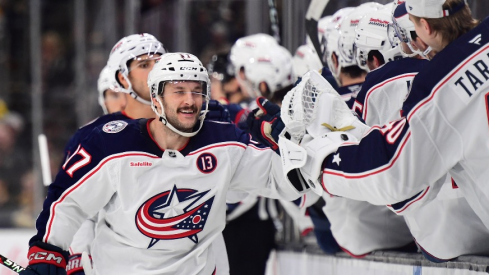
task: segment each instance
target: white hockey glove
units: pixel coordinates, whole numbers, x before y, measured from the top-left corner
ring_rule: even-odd
[[[300,168],[301,175],[314,192],[320,195],[323,193],[324,189],[322,181],[323,162],[327,156],[337,151],[338,147],[345,142],[356,142],[357,140],[355,136],[347,132],[343,132],[335,131],[313,139],[310,135],[306,134],[303,139],[301,145],[305,150],[307,154],[306,164]]]
[[[317,107],[321,113],[316,116],[322,123],[320,124],[332,131],[344,131],[355,136],[359,141],[363,135],[370,127],[361,122],[353,111],[349,109],[346,103],[328,81],[321,76],[317,71],[310,71],[309,74],[310,81],[317,89],[320,88],[325,93],[327,93],[334,97],[333,102],[323,103],[328,100],[322,100]],[[330,108],[330,110],[324,110],[324,108]]]
[[[335,151],[343,141],[357,141],[369,127],[360,122],[333,87],[317,71],[310,71],[303,76],[302,81],[287,94],[282,102],[281,117],[285,127],[279,138],[279,146],[285,175],[300,192],[305,187],[309,187],[318,194],[322,194],[323,189],[318,180],[322,162],[326,156]],[[297,169],[302,167],[307,177],[305,181],[301,175],[297,175]],[[348,131],[348,134],[331,135],[331,137],[326,136],[334,131]],[[320,167],[313,173],[312,167]],[[315,138],[324,140],[312,142]],[[317,156],[313,156],[315,150],[320,150],[316,152]],[[347,140],[341,140],[342,136]]]

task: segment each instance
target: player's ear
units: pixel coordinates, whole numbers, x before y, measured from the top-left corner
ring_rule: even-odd
[[[130,86],[129,85],[125,77],[124,78],[122,74],[119,70],[119,72],[117,72],[117,78],[119,83],[123,85],[122,86],[126,89]]]
[[[426,34],[431,35],[432,35],[433,31],[432,27],[429,25],[428,21],[423,18],[420,18],[420,22],[419,22],[423,29],[426,33]]]
[[[153,98],[151,99],[153,103],[157,110],[160,110],[160,104],[156,98]]]
[[[332,53],[332,57],[333,65],[336,69],[338,66],[338,61],[337,57],[335,53]]]
[[[377,56],[373,56],[375,68],[377,68],[381,66],[381,63]]]

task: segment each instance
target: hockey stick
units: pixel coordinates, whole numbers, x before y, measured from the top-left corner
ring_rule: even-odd
[[[20,273],[20,272],[25,270],[25,268],[19,265],[11,260],[10,260],[4,256],[0,254],[0,264],[1,264],[5,266],[11,270],[15,272]]]
[[[329,1],[330,0],[311,0],[305,18],[305,23],[306,31],[309,36],[320,59],[324,66],[326,65],[323,59],[323,54],[321,50],[321,47],[318,36],[318,29],[317,31],[318,20],[320,19],[323,12]]]
[[[41,163],[41,167],[43,182],[44,186],[48,186],[50,185],[52,181],[50,167],[49,153],[48,149],[47,140],[46,136],[44,134],[40,134],[38,137],[39,148]]]
[[[269,10],[270,24],[271,22],[271,29],[273,37],[275,38],[278,44],[281,44],[280,31],[278,21],[278,13],[276,9],[275,2],[274,0],[268,0]]]

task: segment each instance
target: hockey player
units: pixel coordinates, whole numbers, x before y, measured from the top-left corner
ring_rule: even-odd
[[[410,244],[413,240],[403,219],[397,216],[385,207],[372,205],[368,203],[344,198],[332,197],[324,193],[323,198],[326,203],[322,209],[331,225],[331,230],[336,241],[341,249],[354,257],[360,258],[365,256],[374,250],[400,248]],[[335,64],[346,68],[338,75],[341,83],[345,83],[345,86],[340,85],[338,92],[346,102],[351,102],[362,87],[367,70],[360,67],[353,55],[354,49],[355,29],[366,13],[376,12],[384,7],[375,3],[367,3],[354,9],[339,22],[339,35],[337,39],[333,28],[332,35],[327,36],[327,51]],[[323,251],[330,252],[335,248],[334,243],[329,242],[322,245]],[[344,73],[355,71],[363,71],[362,76],[353,78],[346,76],[351,74]],[[355,86],[355,93],[350,89]],[[354,86],[347,84],[355,82]],[[332,65],[332,69],[339,69]]]
[[[98,94],[99,92],[98,102],[102,109],[104,114],[108,114],[118,112],[123,110],[126,104],[126,98],[121,94],[113,90],[114,87],[118,87],[118,85],[114,78],[115,73],[111,71],[109,67],[105,66],[102,70],[99,76],[97,83]]]
[[[427,259],[436,262],[448,261],[461,255],[474,254],[489,254],[489,231],[475,214],[468,204],[461,191],[451,177],[447,176],[441,179],[420,196],[399,204],[395,204],[388,206],[396,213],[403,215],[416,242]],[[410,21],[404,2],[393,11],[393,20],[392,25],[396,35],[404,45],[403,55],[411,58],[392,61],[369,73],[356,101],[362,103],[355,106],[366,107],[356,109],[364,112],[359,113],[368,125],[378,124],[382,125],[390,121],[399,119],[403,101],[407,94],[415,74],[428,62],[419,58],[422,53],[412,48],[413,39],[410,32],[414,30],[414,24]],[[363,18],[357,28],[363,27],[363,33],[357,33],[357,39],[362,36],[362,41],[368,41],[369,28],[363,24]],[[380,37],[381,32],[373,30],[373,33]],[[384,41],[388,39],[384,29]],[[378,24],[375,28],[379,28]],[[380,47],[376,47],[381,51]]]
[[[341,146],[331,139],[338,135],[332,133],[301,145],[307,150],[316,154],[308,154],[306,164],[300,171],[305,178],[317,183],[326,191],[331,194],[359,200],[365,200],[375,204],[392,204],[400,202],[411,201],[423,195],[423,190],[434,184],[448,172],[453,178],[471,206],[484,224],[489,226],[489,212],[487,207],[488,191],[485,183],[489,180],[488,171],[485,165],[489,160],[488,134],[487,127],[489,116],[487,112],[489,82],[487,81],[488,47],[489,21],[485,20],[480,23],[472,18],[469,8],[464,0],[407,0],[406,5],[410,19],[414,24],[417,36],[437,53],[434,58],[416,75],[402,108],[402,117],[383,126],[374,126],[366,132],[360,142],[350,142]],[[337,121],[344,119],[344,115],[334,117]]]
[[[351,107],[357,94],[361,88],[362,83],[364,82],[367,71],[359,67],[356,61],[353,57],[355,32],[354,31],[356,26],[365,13],[382,8],[383,5],[372,2],[367,2],[355,8],[345,8],[338,11],[333,15],[333,19],[330,23],[330,26],[326,28],[326,32],[323,40],[325,51],[326,60],[330,70],[337,81],[339,87],[337,91],[347,103]]]
[[[143,114],[149,115],[145,118],[151,118],[154,113],[146,111],[151,110],[151,105],[139,104],[135,101],[134,97],[128,97],[124,96],[123,91],[127,92],[129,87],[128,82],[121,88],[121,83],[116,80],[124,71],[126,74],[126,78],[136,82],[140,81],[147,82],[147,77],[158,57],[167,52],[160,41],[148,34],[138,34],[125,37],[115,44],[114,48],[118,46],[118,51],[112,51],[108,61],[115,67],[115,72],[107,65],[102,71],[98,81],[99,98],[99,102],[105,113],[106,111],[111,115],[103,116],[95,120],[91,123],[80,128],[70,141],[66,149],[65,154],[69,157],[69,151],[73,152],[84,137],[97,126],[113,120],[127,120],[132,118],[132,115]],[[69,249],[71,256],[67,266],[68,274],[83,274],[81,262],[82,252],[87,252],[90,256],[91,248],[91,243],[94,237],[96,222],[100,217],[96,216],[83,223],[79,231],[77,232]],[[217,274],[229,274],[229,269],[226,250],[222,236],[218,236],[213,244],[213,248],[220,260],[217,264],[219,271]],[[209,103],[209,112],[206,117],[208,119],[227,121],[225,110],[215,100]],[[126,99],[132,102],[123,112],[117,112],[122,110],[116,106],[122,107],[123,102],[125,106]],[[134,93],[141,94],[149,91],[147,87],[141,87],[145,89],[133,91]],[[122,103],[120,105],[113,104],[117,102]],[[115,95],[118,101],[114,101]],[[128,70],[123,68],[128,67]]]
[[[238,203],[228,205],[227,217],[228,223],[223,233],[225,238],[229,256],[231,274],[265,274],[266,263],[272,250],[276,247],[275,238],[277,230],[282,230],[283,226],[280,222],[277,201],[257,196],[249,196]],[[254,99],[244,108],[256,107],[256,98],[262,96],[278,98],[292,87],[294,80],[292,65],[292,57],[286,49],[278,44],[272,36],[265,34],[255,34],[238,39],[231,49],[230,57],[234,70],[242,91],[249,95],[249,99]],[[311,226],[311,222],[295,206],[289,207],[289,202],[283,202],[284,208],[296,221],[300,221],[299,226],[305,230]],[[239,127],[248,131],[246,123],[239,123]],[[242,115],[240,121],[246,117]],[[250,266],[250,262],[255,263]]]
[[[29,268],[20,274],[56,274],[65,269],[68,246],[75,231],[84,220],[104,208],[105,212],[104,222],[98,224],[96,237],[92,245],[95,274],[212,274],[215,270],[215,256],[208,247],[224,227],[225,198],[227,190],[237,190],[293,200],[301,195],[283,176],[280,157],[271,150],[250,140],[248,135],[229,124],[204,121],[206,108],[200,109],[208,101],[209,83],[207,71],[196,57],[187,53],[172,53],[163,55],[148,77],[148,84],[151,88],[152,108],[156,114],[155,119],[127,121],[112,121],[95,128],[91,134],[83,140],[77,150],[67,161],[49,190],[44,209],[37,220],[38,233],[30,241]]]
[[[401,50],[400,42],[395,33],[393,26],[391,11],[383,9],[366,14],[360,21],[355,31],[356,35],[355,40],[356,49],[355,53],[355,57],[360,66],[370,71],[367,75],[362,87],[357,96],[352,108],[365,122],[368,126],[387,122],[399,118],[403,100],[407,94],[414,77],[421,68],[425,65],[427,61],[417,58],[411,58],[403,59],[403,54]]]
[[[155,37],[149,34],[148,33],[130,35],[119,40],[115,45],[111,51],[108,62],[112,67],[106,65],[102,71],[98,80],[99,104],[106,115],[100,117],[79,129],[72,137],[65,148],[65,161],[76,151],[79,144],[94,128],[98,126],[114,120],[128,120],[143,115],[143,117],[150,118],[153,113],[150,105],[136,101],[136,98],[145,93],[149,93],[147,86],[141,86],[136,84],[137,88],[132,88],[131,80],[136,83],[143,83],[147,82],[147,77],[155,62],[162,54],[166,53],[162,43],[158,41]],[[84,274],[81,258],[83,252],[87,252],[90,257],[91,251],[91,246],[95,233],[95,227],[99,217],[96,215],[84,221],[79,230],[75,235],[69,248],[70,258],[67,268],[68,274]],[[124,83],[120,82],[120,79],[127,79]],[[128,96],[130,92],[137,96]]]
[[[230,59],[235,69],[235,75],[241,87],[241,90],[248,94],[250,99],[255,99],[261,96],[265,97],[273,101],[273,97],[283,97],[284,94],[291,89],[295,79],[293,75],[292,62],[292,56],[288,50],[278,44],[272,36],[264,34],[256,34],[238,39],[232,47],[230,55]],[[253,101],[252,108],[255,107]]]
[[[321,61],[313,46],[309,44],[300,45],[296,50],[292,60],[294,73],[296,77],[299,77],[311,70],[315,70],[319,71],[322,67]]]

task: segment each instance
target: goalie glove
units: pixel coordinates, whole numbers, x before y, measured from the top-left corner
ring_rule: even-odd
[[[300,140],[307,130],[314,137],[318,136],[314,129],[321,126],[327,127],[331,131],[347,131],[359,140],[369,128],[358,119],[352,110],[350,110],[344,101],[334,88],[317,71],[310,71],[303,76],[302,81],[285,96],[282,105],[281,116],[287,130],[296,140]],[[328,95],[327,99],[323,95]],[[318,121],[322,122],[320,124],[316,123]]]
[[[256,101],[258,107],[250,113],[247,119],[247,123],[249,131],[254,139],[263,144],[268,146],[278,153],[278,149],[279,147],[278,143],[279,135],[285,127],[280,117],[280,107],[277,105],[269,101],[263,97],[259,97]]]
[[[306,160],[304,165],[300,167],[300,172],[305,181],[316,194],[321,195],[325,189],[322,183],[322,179],[323,163],[327,156],[337,151],[338,147],[345,142],[356,142],[357,140],[355,136],[347,132],[331,132],[329,133],[317,138],[313,138],[307,134],[303,138],[301,146],[305,149],[306,155]]]
[[[27,266],[26,270],[20,272],[19,274],[24,275],[66,275],[66,266],[69,254],[69,253],[56,246],[41,242],[35,242],[30,248],[28,252],[29,265]]]

